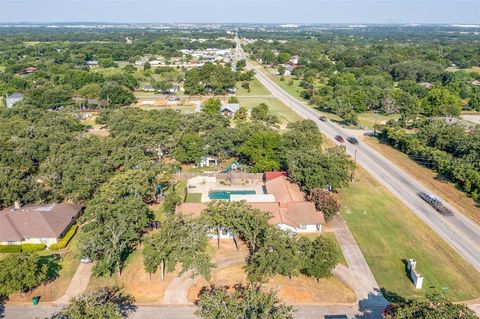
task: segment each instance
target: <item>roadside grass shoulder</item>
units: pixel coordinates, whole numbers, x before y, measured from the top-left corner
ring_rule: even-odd
[[[363,137],[362,140],[377,151],[383,155],[397,166],[413,175],[417,180],[443,198],[461,212],[480,225],[480,206],[473,199],[469,197],[452,183],[443,179],[434,171],[417,163],[411,159],[405,154],[387,145],[380,142],[375,138],[371,137]]]
[[[341,214],[346,221],[365,257],[380,287],[396,293],[405,297],[420,296],[433,289],[441,292],[443,288],[448,288],[447,297],[455,301],[462,301],[475,299],[480,297],[480,286],[473,283],[480,283],[480,274],[472,267],[441,238],[363,169],[358,168],[356,182],[351,183],[350,187],[340,191],[340,197],[342,204]],[[424,277],[423,289],[419,290],[415,289],[407,274],[405,262],[410,258],[417,260],[417,269]]]

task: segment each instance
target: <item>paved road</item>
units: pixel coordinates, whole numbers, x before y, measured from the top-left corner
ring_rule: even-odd
[[[194,314],[195,306],[138,306],[135,312],[131,313],[129,319],[199,319]],[[359,313],[356,306],[330,306],[306,306],[298,307],[294,317],[296,319],[320,319],[327,315],[347,315],[350,319]],[[58,306],[47,305],[31,306],[7,305],[6,310],[5,319],[28,319],[45,318],[51,315],[60,309]],[[374,312],[366,314],[360,314],[358,318],[368,318],[377,319],[381,318],[380,314],[380,310],[375,310]]]
[[[442,216],[416,195],[420,191],[434,193],[418,182],[415,178],[396,166],[382,155],[363,143],[356,146],[348,143],[345,145],[347,153],[356,158],[356,162],[364,168],[396,196],[422,220],[435,231],[476,269],[480,272],[480,227],[442,199],[446,206],[454,212],[454,216],[446,217]],[[249,62],[247,62],[247,67],[256,71],[256,78],[275,96],[304,118],[313,120],[327,137],[340,144],[333,138],[337,135],[348,136],[345,129],[329,121],[324,122],[319,120],[318,114],[313,110],[293,97],[282,89],[262,72]],[[246,57],[237,41],[237,54],[242,58]]]

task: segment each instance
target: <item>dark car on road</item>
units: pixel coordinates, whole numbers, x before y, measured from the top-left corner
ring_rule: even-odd
[[[343,143],[345,142],[344,138],[340,135],[336,135],[335,138],[338,142]]]
[[[319,119],[320,121],[327,122],[327,118],[324,116],[320,116]]]
[[[448,208],[444,206],[442,202],[437,198],[434,195],[423,192],[420,192],[416,194],[425,201],[435,209],[436,211],[445,216],[451,216],[454,214]]]
[[[355,145],[359,143],[359,142],[355,137],[349,136],[351,137],[347,137],[347,141],[351,143],[351,144],[355,144]]]

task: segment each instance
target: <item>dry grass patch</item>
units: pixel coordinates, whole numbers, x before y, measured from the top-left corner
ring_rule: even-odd
[[[479,224],[480,224],[480,205],[460,190],[451,182],[439,179],[438,174],[432,170],[421,165],[412,160],[405,154],[385,144],[381,144],[377,139],[370,137],[362,137],[362,140],[370,146],[382,154],[396,165],[415,177],[420,182],[443,198],[461,212]]]
[[[88,287],[89,290],[106,286],[118,286],[123,288],[124,292],[132,295],[135,299],[136,303],[147,304],[160,303],[164,295],[165,289],[172,279],[178,275],[178,272],[167,273],[166,278],[162,280],[159,272],[149,275],[144,269],[142,251],[139,247],[128,259],[126,267],[120,276],[116,275],[109,277],[92,277]]]

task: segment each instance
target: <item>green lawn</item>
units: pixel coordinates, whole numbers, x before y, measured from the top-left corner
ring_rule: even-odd
[[[255,78],[249,83],[250,91],[247,90],[241,86],[242,82],[238,82],[236,85],[237,89],[236,94],[238,97],[247,96],[254,96],[271,95],[271,93]]]
[[[367,127],[371,129],[373,129],[375,123],[380,124],[384,123],[391,119],[396,120],[400,119],[400,114],[382,115],[384,114],[376,114],[372,112],[364,112],[359,114],[358,115],[359,122],[358,125],[360,127]]]
[[[185,202],[190,203],[199,203],[201,202],[201,198],[202,194],[200,193],[188,193],[185,198]]]
[[[260,98],[255,98],[239,97],[240,105],[245,107],[249,109],[262,103],[266,103],[269,107],[270,113],[275,114],[279,117],[282,123],[287,123],[302,120],[300,116],[286,105],[274,97]]]
[[[341,191],[340,195],[343,206],[341,212],[361,249],[380,287],[404,296],[423,295],[431,286],[441,291],[442,287],[448,287],[447,297],[455,301],[476,299],[480,297],[480,286],[472,283],[480,283],[480,274],[432,230],[372,177],[360,168],[357,176],[357,180],[348,188]],[[422,290],[416,290],[406,274],[404,261],[410,258],[417,259],[417,269],[425,278]]]

